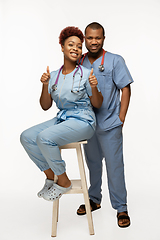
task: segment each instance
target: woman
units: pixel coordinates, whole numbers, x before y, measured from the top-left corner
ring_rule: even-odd
[[[82,43],[84,39],[83,33],[78,28],[72,27],[67,27],[60,32],[59,41],[64,57],[64,64],[58,71],[49,72],[49,67],[47,67],[47,73],[42,74],[41,81],[43,84],[40,100],[40,104],[43,110],[48,110],[52,105],[53,99],[60,110],[55,118],[25,130],[21,135],[21,142],[28,155],[39,168],[39,169],[45,173],[46,177],[44,186],[40,192],[38,192],[38,197],[42,197],[47,200],[53,201],[61,197],[61,195],[71,189],[71,182],[66,173],[65,164],[64,160],[62,160],[59,148],[61,146],[69,143],[91,138],[94,133],[95,127],[95,116],[91,104],[98,109],[101,106],[103,99],[102,95],[97,88],[97,80],[93,73],[93,68],[91,71],[81,66],[77,66],[77,62],[82,53]],[[58,175],[58,181],[54,184],[54,174]]]

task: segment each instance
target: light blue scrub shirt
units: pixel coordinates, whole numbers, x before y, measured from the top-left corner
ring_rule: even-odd
[[[73,75],[75,71],[75,69],[70,73],[66,75],[63,75],[61,70],[59,77],[57,85],[57,90],[55,91],[52,90],[52,87],[55,83],[59,70],[51,72],[51,77],[49,82],[48,91],[51,95],[52,99],[55,101],[56,105],[60,110],[57,115],[57,120],[62,121],[71,118],[75,118],[84,121],[88,123],[92,126],[93,129],[95,129],[96,123],[96,119],[91,105],[89,96],[92,96],[92,90],[89,81],[90,70],[82,66],[81,65],[83,73],[82,80],[80,81],[81,75],[81,71],[79,68],[75,75],[73,89],[72,89],[73,79]],[[79,92],[73,93],[72,94],[71,89],[75,91],[79,90]],[[79,88],[79,84],[80,82],[80,87]]]
[[[120,106],[120,89],[124,88],[124,87],[133,82],[133,80],[123,58],[119,55],[110,53],[111,52],[106,52],[104,58],[104,67],[105,69],[102,73],[98,68],[101,63],[102,59],[102,57],[99,58],[91,64],[89,60],[87,54],[83,62],[83,66],[84,66],[89,69],[93,68],[94,69],[94,73],[97,79],[99,88],[103,96],[103,102],[101,108],[98,109],[94,108],[94,111],[96,115],[97,125],[97,130],[109,130],[118,126],[122,125],[122,123],[119,118]]]

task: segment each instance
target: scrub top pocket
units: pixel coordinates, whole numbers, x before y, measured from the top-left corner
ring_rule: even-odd
[[[113,84],[112,77],[112,72],[106,72],[108,73],[103,72],[105,73],[97,74],[96,75],[98,82],[98,84],[100,88],[100,89],[103,93],[104,90],[111,89],[114,83]]]

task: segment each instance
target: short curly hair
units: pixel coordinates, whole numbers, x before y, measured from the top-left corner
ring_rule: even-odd
[[[72,36],[76,36],[81,40],[82,44],[84,40],[84,36],[81,30],[77,27],[74,27],[71,26],[64,28],[61,32],[59,36],[59,43],[62,45],[64,45],[65,40],[69,37]]]
[[[93,22],[89,24],[88,24],[85,29],[85,34],[86,36],[86,31],[88,27],[89,27],[94,30],[100,29],[101,28],[103,32],[103,36],[105,36],[105,31],[103,26],[97,22]]]

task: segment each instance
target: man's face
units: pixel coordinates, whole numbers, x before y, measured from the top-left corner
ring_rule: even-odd
[[[85,43],[87,50],[91,53],[96,55],[102,50],[103,44],[105,37],[103,36],[103,32],[102,28],[97,29],[93,29],[89,27],[86,30],[85,39]]]

